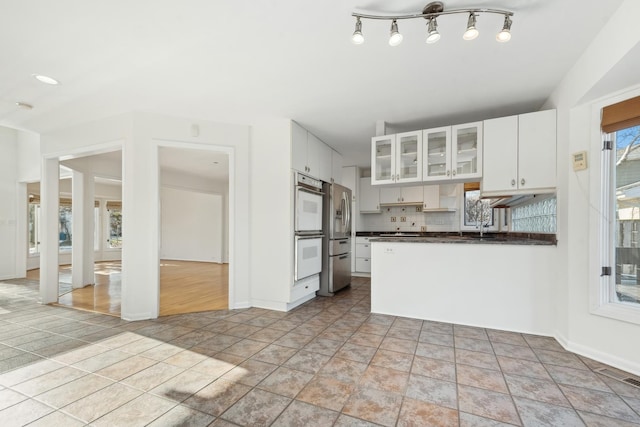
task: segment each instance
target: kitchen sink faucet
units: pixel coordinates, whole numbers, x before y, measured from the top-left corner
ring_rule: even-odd
[[[484,209],[482,203],[482,199],[478,199],[475,203],[476,213],[476,228],[479,228],[480,232],[480,236],[482,239],[483,235],[483,231],[485,226],[483,219],[484,215]]]

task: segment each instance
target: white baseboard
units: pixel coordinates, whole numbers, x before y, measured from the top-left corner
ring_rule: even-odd
[[[233,307],[230,307],[230,309],[242,309],[251,308],[252,306],[250,302],[248,301],[242,301],[234,303]]]
[[[128,321],[132,321],[147,320],[156,318],[149,312],[145,312],[147,313],[130,313],[132,314],[125,313],[121,313],[121,319]]]
[[[259,308],[287,312],[286,303],[274,301],[257,299],[253,299],[251,306]]]
[[[554,338],[567,350],[583,356],[635,375],[640,377],[640,361],[624,359],[611,354],[569,341],[563,335],[556,331]]]

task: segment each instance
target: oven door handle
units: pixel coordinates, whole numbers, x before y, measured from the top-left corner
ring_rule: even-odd
[[[324,192],[316,190],[314,190],[304,187],[298,186],[296,187],[297,191],[301,191],[316,195],[324,195]]]
[[[322,234],[314,234],[312,235],[296,235],[295,238],[297,240],[304,240],[311,239],[322,238],[325,236]]]

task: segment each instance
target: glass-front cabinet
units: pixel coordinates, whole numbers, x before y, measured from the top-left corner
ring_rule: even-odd
[[[481,178],[482,170],[482,122],[475,122],[466,124],[423,130],[423,181],[464,180],[470,178]]]
[[[396,155],[396,182],[414,182],[422,180],[422,131],[397,134],[396,137],[397,150]]]
[[[447,179],[451,177],[451,126],[423,130],[423,181],[433,181]]]
[[[482,174],[482,122],[475,122],[466,124],[452,126],[452,155],[451,159],[452,169],[452,179],[475,178],[481,178]]]
[[[372,166],[371,181],[373,185],[378,184],[387,184],[395,182],[394,180],[396,172],[395,169],[395,145],[396,140],[395,135],[387,135],[372,138]]]
[[[417,131],[391,135],[380,136],[372,138],[372,185],[411,182],[418,182],[422,180],[422,131]]]

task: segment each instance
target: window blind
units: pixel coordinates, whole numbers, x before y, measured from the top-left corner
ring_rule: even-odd
[[[638,97],[632,98],[603,108],[601,123],[602,130],[606,133],[612,133],[624,129],[640,125],[640,96]]]

